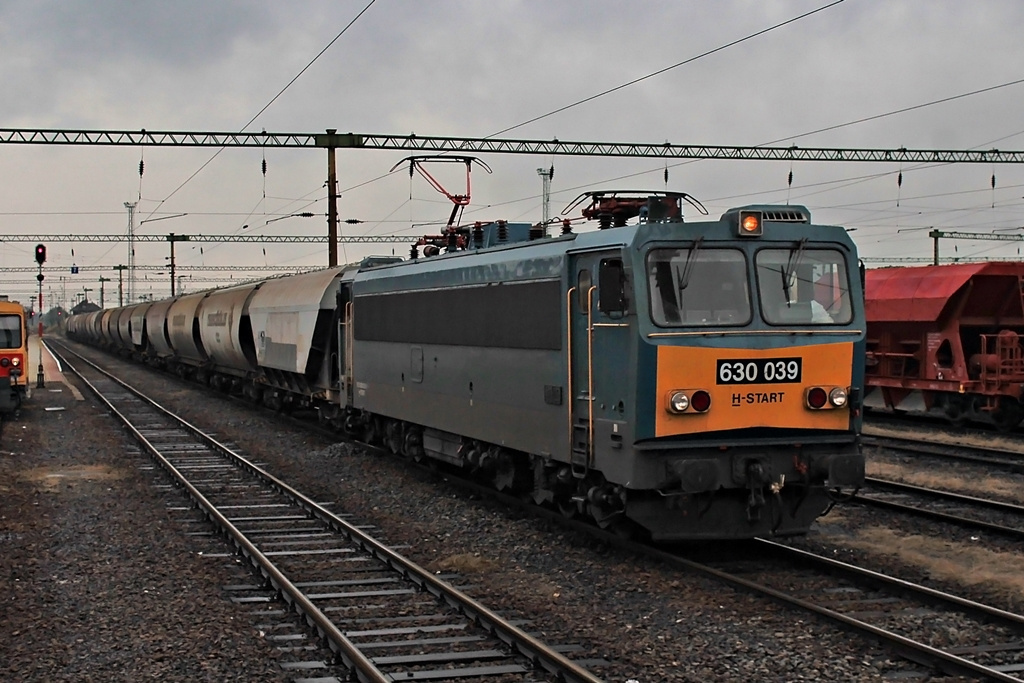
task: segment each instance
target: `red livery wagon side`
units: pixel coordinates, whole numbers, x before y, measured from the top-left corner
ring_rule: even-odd
[[[1003,429],[1014,429],[1024,418],[1024,351],[1020,342],[1024,331],[1024,263],[995,262],[869,270],[865,275],[867,334],[866,383],[870,391],[878,394],[888,409],[900,409],[911,405],[918,392],[926,410],[942,411],[954,423],[970,420],[991,421]]]

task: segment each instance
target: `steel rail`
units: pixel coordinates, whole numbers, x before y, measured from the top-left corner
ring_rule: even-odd
[[[400,573],[417,586],[445,603],[500,639],[535,665],[569,683],[603,683],[601,679],[502,618],[485,606],[381,543],[355,526],[338,517],[298,491],[143,394],[133,387],[76,353],[86,363],[201,440],[209,447],[225,455],[293,500],[306,511],[348,538],[361,549]],[[225,518],[152,446],[146,438],[128,424],[134,436],[193,494],[208,513],[213,512],[219,523],[223,523],[237,544],[240,540],[262,567],[268,566],[303,608],[310,607],[316,626],[343,657],[351,657],[350,650],[358,656],[356,670],[361,672],[363,661],[386,682],[394,679],[379,672],[337,628],[292,584]],[[102,399],[122,421],[129,422],[109,402]],[[92,384],[82,378],[94,393],[100,395]]]
[[[1024,540],[1024,529],[1007,526],[928,509],[868,496],[860,492],[851,502],[855,504],[863,504],[874,507],[892,510],[916,516],[997,534],[1017,540]]]
[[[61,354],[53,348],[51,340],[44,340],[44,344],[53,352],[62,357],[66,368],[75,374],[125,427],[146,452],[186,490],[195,503],[199,505],[210,520],[220,527],[240,551],[254,563],[260,572],[306,619],[328,642],[330,647],[363,683],[388,683],[392,679],[382,672],[307,598],[303,592],[284,576],[270,560],[225,516],[132,424],[131,420],[114,406],[105,395]],[[83,357],[75,353],[83,361],[137,397],[176,421],[179,425],[208,440],[208,445],[220,444],[190,424],[174,415]],[[254,469],[260,469],[246,461]]]
[[[903,657],[922,665],[932,667],[952,675],[962,675],[1009,683],[1020,683],[1021,679],[857,619],[790,594],[743,578],[715,568],[662,551],[653,551],[653,555],[668,563],[687,568],[749,591],[769,597],[781,603],[810,612],[893,647]],[[834,570],[839,570],[881,583],[911,591],[921,589],[922,593],[936,600],[945,600],[965,610],[971,610],[1001,622],[1013,624],[1019,628],[1024,627],[1024,617],[987,606],[868,570],[762,539],[755,539],[755,543],[773,551],[790,553],[806,562],[815,562]]]
[[[531,507],[531,511],[556,524],[602,541],[613,547],[662,562],[666,565],[703,575],[742,590],[767,597],[779,603],[811,613],[890,647],[907,660],[954,675],[960,675],[1008,683],[1020,683],[1021,679],[898,634],[809,601],[665,550],[632,541],[577,520],[568,519],[557,511]],[[754,539],[754,543],[760,544],[772,551],[791,553],[805,562],[816,562],[833,571],[848,571],[870,581],[909,593],[917,593],[936,603],[951,605],[969,614],[1024,630],[1024,616],[1016,614],[845,563],[763,539]],[[519,498],[489,489],[478,483],[456,477],[449,477],[447,481],[467,490],[491,497],[511,507],[522,508],[527,505]]]
[[[963,504],[976,507],[983,507],[1009,514],[1024,515],[1024,506],[947,491],[932,489],[911,484],[870,477],[866,477],[865,482],[873,486],[899,492],[910,493]]]
[[[941,459],[952,460],[1004,467],[1015,472],[1020,472],[1024,467],[1024,452],[990,447],[936,442],[924,443],[911,438],[865,434],[861,436],[863,445],[915,453]],[[955,450],[968,452],[954,452]],[[977,455],[970,452],[984,454]]]

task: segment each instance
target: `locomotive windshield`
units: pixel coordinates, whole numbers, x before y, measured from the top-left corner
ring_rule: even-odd
[[[702,248],[699,240],[693,247],[682,249],[653,249],[648,256],[648,274],[651,296],[651,312],[653,321],[659,326],[715,326],[744,325],[750,321],[751,311],[746,262],[743,252],[736,249]]]
[[[829,249],[805,249],[805,242],[791,249],[762,249],[755,256],[759,295],[764,319],[768,324],[781,325],[797,324],[808,325],[848,324],[853,318],[849,282],[844,255],[840,251]]]
[[[21,347],[22,343],[22,337],[21,316],[15,315],[0,315],[0,349],[17,349]]]

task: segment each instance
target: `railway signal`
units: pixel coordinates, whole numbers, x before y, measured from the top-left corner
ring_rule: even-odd
[[[40,243],[35,246],[35,259],[38,265],[37,282],[38,280],[38,330],[40,355],[37,376],[37,388],[44,388],[44,374],[42,354],[43,352],[42,342],[43,332],[43,324],[42,320],[43,312],[43,297],[42,288],[44,277],[42,271],[42,267],[46,260],[46,246]]]

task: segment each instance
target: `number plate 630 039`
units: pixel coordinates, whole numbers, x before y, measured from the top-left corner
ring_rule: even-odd
[[[801,379],[802,364],[800,357],[790,358],[728,359],[717,359],[716,384],[760,384],[799,383]]]

